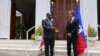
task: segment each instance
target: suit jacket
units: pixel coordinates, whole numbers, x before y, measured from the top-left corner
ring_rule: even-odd
[[[52,29],[53,25],[52,25],[51,27],[50,23],[47,19],[43,19],[45,20],[42,20],[42,26],[44,31],[42,32],[44,33],[43,36],[45,38],[54,38],[54,30]],[[52,19],[52,24],[53,24],[53,20]]]
[[[74,19],[71,24],[69,19],[69,22],[68,20],[67,27],[67,34],[69,33],[73,34],[72,35],[72,38],[68,37],[68,34],[67,37],[67,39],[76,39],[78,34],[79,24],[79,20],[75,18]]]

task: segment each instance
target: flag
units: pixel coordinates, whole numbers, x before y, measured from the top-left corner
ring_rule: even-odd
[[[39,47],[40,51],[43,51],[44,47],[44,42],[43,37],[42,35],[40,42],[40,46]]]
[[[78,20],[79,18],[79,28],[77,40],[77,45],[76,50],[78,55],[84,52],[87,45],[86,44],[86,38],[84,32],[83,28],[84,30],[81,17],[80,12],[80,8],[78,4],[76,7],[75,14],[75,16]]]

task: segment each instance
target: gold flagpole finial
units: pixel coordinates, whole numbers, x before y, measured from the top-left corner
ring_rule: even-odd
[[[76,0],[76,2],[79,2],[79,0]]]
[[[79,0],[76,0],[77,4],[79,3]]]

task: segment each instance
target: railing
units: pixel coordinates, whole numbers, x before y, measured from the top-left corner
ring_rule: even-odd
[[[9,26],[8,24],[7,26],[5,26],[1,28],[0,29],[0,30],[5,28]]]
[[[31,28],[27,30],[26,35],[27,41],[28,39],[28,34],[31,30],[35,28],[35,26],[31,27]]]
[[[100,25],[97,26],[100,27]]]
[[[0,29],[1,30],[10,26],[8,25],[6,26],[5,26],[1,28]],[[0,35],[0,37],[1,37],[1,36]],[[2,37],[2,39],[3,39],[3,38]],[[5,39],[5,38],[4,37],[4,39]],[[9,39],[9,38],[8,37],[8,39]]]

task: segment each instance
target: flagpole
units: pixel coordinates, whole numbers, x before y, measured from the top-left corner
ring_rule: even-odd
[[[84,52],[78,55],[79,56],[84,56],[84,54],[85,50]],[[79,4],[79,0],[76,0],[76,4],[78,5]],[[87,54],[85,55],[87,56]],[[84,29],[84,28],[83,27],[83,29]],[[87,31],[86,30],[86,32],[87,32]]]
[[[87,41],[88,37],[88,32],[83,26],[83,28],[86,33],[86,46],[87,44],[86,51],[86,56],[88,56],[88,51],[89,53],[88,46],[88,39]],[[83,13],[83,0],[82,1],[82,15]],[[79,0],[77,0],[77,5],[79,2]],[[83,19],[83,16],[82,17]]]
[[[86,56],[88,56],[88,32],[83,26],[83,28],[86,33],[86,40],[87,46],[86,51],[87,49]]]
[[[76,0],[76,3],[79,4],[79,0]]]

